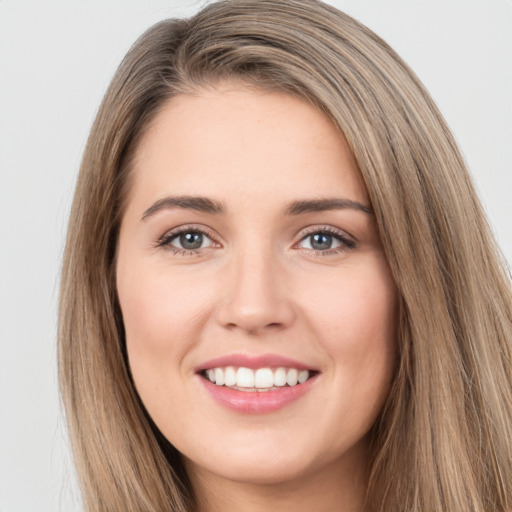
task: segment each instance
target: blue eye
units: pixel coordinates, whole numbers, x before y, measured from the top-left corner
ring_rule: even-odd
[[[212,239],[204,233],[198,230],[187,229],[181,231],[169,233],[163,237],[159,244],[161,246],[166,246],[172,249],[175,249],[179,251],[194,251],[210,247],[213,245]]]
[[[202,245],[205,237],[202,233],[192,232],[184,233],[177,236],[172,242],[179,242],[180,248],[191,250],[200,248]]]
[[[354,248],[355,244],[353,241],[342,235],[337,233],[333,233],[326,231],[317,231],[304,236],[298,246],[302,248],[320,252],[337,252],[344,249]]]
[[[319,233],[311,235],[308,237],[311,248],[317,250],[324,250],[331,249],[335,241],[333,236],[322,233]]]

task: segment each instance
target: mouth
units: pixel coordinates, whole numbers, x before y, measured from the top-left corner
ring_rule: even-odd
[[[318,375],[318,371],[291,367],[270,367],[250,368],[242,366],[217,366],[202,370],[199,373],[203,378],[216,385],[239,391],[248,392],[263,392],[276,391],[299,386]]]
[[[208,395],[220,405],[240,414],[261,414],[275,412],[298,401],[313,389],[321,372],[299,361],[275,354],[250,355],[239,353],[226,355],[209,361],[196,368],[195,372]]]

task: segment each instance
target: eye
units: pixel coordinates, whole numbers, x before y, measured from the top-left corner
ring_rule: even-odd
[[[202,233],[198,232],[186,232],[175,236],[171,242],[170,240],[170,246],[176,246],[183,249],[189,250],[193,250],[198,249],[202,247],[211,245],[211,240],[207,236]]]
[[[162,237],[158,244],[159,246],[168,248],[175,251],[177,253],[188,253],[210,247],[214,246],[214,243],[208,234],[201,230],[184,227],[169,232]]]
[[[312,231],[302,238],[298,245],[299,248],[330,254],[339,252],[347,249],[351,249],[355,247],[355,242],[344,235],[340,233],[325,229]]]

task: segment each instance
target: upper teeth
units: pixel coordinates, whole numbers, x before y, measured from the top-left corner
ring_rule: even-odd
[[[292,386],[303,383],[309,378],[309,371],[292,368],[286,368],[280,367],[274,369],[267,367],[254,370],[249,368],[243,367],[236,368],[232,366],[226,367],[218,367],[206,370],[206,374],[209,380],[217,385],[234,386],[241,388],[257,388],[261,389],[265,388],[280,387],[287,385]]]

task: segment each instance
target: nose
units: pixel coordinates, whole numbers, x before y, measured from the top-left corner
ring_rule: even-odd
[[[225,275],[226,279],[222,284],[222,290],[217,311],[218,322],[224,327],[233,330],[238,329],[254,335],[269,331],[278,331],[287,327],[293,323],[295,315],[291,294],[287,286],[286,274],[279,262],[268,253],[248,251],[233,258],[229,263],[229,269]]]

